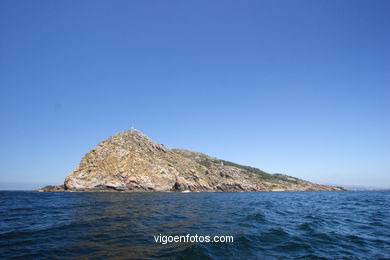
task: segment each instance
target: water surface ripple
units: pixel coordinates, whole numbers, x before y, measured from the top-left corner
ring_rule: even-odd
[[[127,259],[131,258],[140,259],[160,258],[165,259],[317,259],[373,259],[390,258],[390,191],[330,192],[216,193],[57,193],[11,192],[1,191],[0,196],[0,259]],[[188,233],[194,235],[234,235],[234,243],[180,243],[163,245],[154,243],[153,235],[180,235]]]

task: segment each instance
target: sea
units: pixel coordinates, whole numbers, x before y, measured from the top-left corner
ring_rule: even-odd
[[[390,259],[390,191],[331,191],[307,192],[197,193],[88,193],[11,191],[0,191],[0,259],[196,259]],[[172,241],[176,237],[210,237],[211,241]],[[224,242],[213,241],[214,237],[223,238]]]

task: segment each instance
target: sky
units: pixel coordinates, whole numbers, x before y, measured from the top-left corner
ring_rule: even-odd
[[[116,133],[134,127],[165,146],[191,149],[233,162],[256,167],[271,173],[282,173],[318,183],[390,187],[390,18],[388,14],[390,1],[329,0],[256,0],[230,1],[226,0],[166,1],[136,0],[130,1],[86,0],[52,1],[2,0],[0,7],[0,189],[31,189],[50,184],[61,184],[67,174],[75,169],[83,155],[99,142]]]

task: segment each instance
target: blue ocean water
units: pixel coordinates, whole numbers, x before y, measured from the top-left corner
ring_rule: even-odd
[[[371,259],[390,258],[390,191],[306,192],[215,193],[50,193],[1,191],[0,196],[0,259],[149,259],[153,258],[170,259],[342,259]],[[153,236],[160,235],[234,235],[234,243],[156,243]]]

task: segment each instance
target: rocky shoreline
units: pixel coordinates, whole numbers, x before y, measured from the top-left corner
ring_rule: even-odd
[[[85,155],[76,169],[66,177],[63,185],[49,185],[35,191],[66,192],[197,192],[243,192],[266,191],[302,191],[343,190],[345,188],[313,183],[282,174],[270,174],[253,167],[245,166],[223,160],[201,153],[183,149],[171,149],[155,142],[137,130],[131,129],[114,135],[99,144]]]

